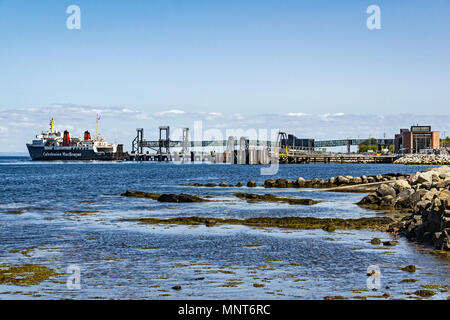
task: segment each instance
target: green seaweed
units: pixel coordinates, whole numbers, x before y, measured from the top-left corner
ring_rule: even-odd
[[[220,286],[221,287],[236,287],[244,283],[245,282],[237,281],[230,281]]]
[[[10,253],[20,253],[27,257],[31,257],[30,252],[35,250],[37,248],[33,246],[33,247],[22,249],[16,249],[10,250]]]
[[[89,213],[97,213],[100,211],[94,210],[68,210],[70,211],[66,211],[66,213],[73,214],[85,215]]]
[[[427,289],[440,289],[443,287],[440,285],[423,285],[420,287]]]
[[[255,218],[240,219],[224,218],[215,218],[215,221],[219,224],[242,225],[256,227],[270,227],[287,228],[303,230],[319,229],[328,228],[332,225],[336,229],[346,229],[350,230],[369,229],[379,229],[393,222],[392,218],[386,217],[376,217],[352,219],[332,218],[297,217],[284,217],[280,218],[270,217],[257,217]],[[178,217],[165,219],[155,218],[138,218],[134,220],[142,224],[147,224],[151,225],[160,224],[199,225],[201,225],[206,223],[207,218],[195,216],[189,217]]]
[[[126,192],[121,194],[121,196],[131,197],[142,198],[146,198],[156,200],[162,195],[160,194],[143,192],[141,191],[127,190]]]
[[[313,205],[322,202],[317,200],[307,199],[294,198],[280,197],[275,195],[269,194],[260,195],[256,194],[246,193],[236,193],[233,195],[243,200],[247,200],[247,202],[282,202],[287,203],[293,205]]]
[[[54,270],[44,266],[29,264],[25,264],[18,266],[11,266],[7,269],[0,269],[0,284],[22,286],[36,285],[53,277],[60,274],[54,271]]]
[[[381,244],[381,240],[378,238],[373,238],[370,243],[374,245],[378,245]]]
[[[416,295],[422,297],[430,297],[436,294],[435,292],[431,290],[421,289],[422,290],[417,290],[413,293]]]
[[[342,296],[337,295],[339,296],[328,296],[324,297],[324,300],[343,300],[346,298]]]
[[[404,279],[400,281],[403,283],[413,283],[418,281],[420,280],[415,279],[407,278],[409,279]]]
[[[403,271],[412,273],[415,272],[416,272],[417,269],[415,265],[410,265],[406,266],[400,269]]]

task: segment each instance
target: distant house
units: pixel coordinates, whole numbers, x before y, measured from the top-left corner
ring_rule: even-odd
[[[420,153],[426,150],[432,150],[439,149],[440,145],[440,132],[431,130],[431,126],[411,126],[411,129],[400,129],[400,133],[395,135],[395,153]]]

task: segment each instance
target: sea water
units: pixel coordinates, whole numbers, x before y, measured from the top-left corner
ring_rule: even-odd
[[[395,236],[386,233],[363,230],[338,230],[334,232],[250,227],[235,225],[217,225],[213,227],[181,225],[146,225],[138,223],[137,218],[195,216],[244,219],[251,217],[291,217],[352,218],[383,216],[380,212],[363,209],[355,204],[364,194],[324,192],[312,189],[270,189],[245,187],[247,181],[253,179],[260,185],[266,179],[285,178],[326,179],[340,175],[356,176],[389,173],[414,173],[427,167],[386,164],[315,164],[281,165],[275,176],[260,176],[260,166],[212,164],[185,164],[138,162],[111,163],[93,162],[31,162],[28,157],[0,157],[0,267],[29,264],[46,266],[61,274],[37,285],[19,286],[0,284],[0,299],[322,299],[326,296],[341,296],[347,298],[381,299],[382,293],[389,292],[391,298],[415,299],[414,291],[430,285],[439,285],[431,299],[446,299],[449,294],[444,286],[449,286],[450,261],[436,255],[428,248],[400,238],[398,244],[392,247],[371,245],[370,240],[375,237],[391,241]],[[128,189],[159,193],[184,193],[209,197],[218,201],[203,203],[161,203],[154,200],[119,196]],[[233,196],[235,192],[268,193],[284,196],[324,200],[314,206],[292,205],[284,203],[249,203]],[[196,183],[243,183],[244,187],[188,187],[181,184]],[[368,266],[377,266],[381,274],[377,286],[370,285],[367,274]],[[75,269],[79,270],[79,288],[66,284]],[[412,263],[419,268],[415,273],[404,272],[401,268]],[[181,286],[181,290],[172,290],[175,285]],[[418,282],[401,281],[413,278]]]

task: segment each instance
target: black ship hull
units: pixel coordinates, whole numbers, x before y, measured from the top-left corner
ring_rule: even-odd
[[[108,161],[120,161],[124,159],[123,150],[123,145],[118,145],[117,152],[113,153],[109,152],[96,152],[91,149],[73,149],[65,150],[51,149],[47,149],[43,146],[34,146],[28,143],[27,146],[30,156],[33,161],[77,161],[87,161],[91,160]]]

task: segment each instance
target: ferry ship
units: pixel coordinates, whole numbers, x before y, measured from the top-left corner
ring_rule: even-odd
[[[111,144],[97,136],[98,124],[99,117],[97,113],[96,126],[96,132],[93,140],[89,131],[85,131],[83,139],[76,137],[70,137],[70,133],[66,130],[62,133],[55,130],[53,117],[50,121],[50,130],[41,132],[41,134],[36,135],[36,139],[26,145],[28,149],[31,159],[37,161],[66,160],[76,160],[80,161],[89,160],[116,161],[120,161],[124,159],[123,144]]]

